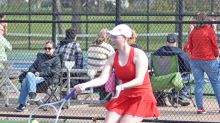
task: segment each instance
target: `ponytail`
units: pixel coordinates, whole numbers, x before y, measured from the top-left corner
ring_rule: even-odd
[[[132,34],[130,38],[128,39],[128,43],[129,45],[136,44],[137,34],[134,30],[132,30]]]

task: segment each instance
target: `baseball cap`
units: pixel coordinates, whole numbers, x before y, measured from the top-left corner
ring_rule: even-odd
[[[118,25],[111,30],[106,32],[108,33],[107,34],[111,35],[116,36],[122,35],[129,38],[132,36],[132,30],[128,25],[124,24],[120,24]]]
[[[177,35],[175,34],[168,34],[167,37],[167,42],[170,43],[175,43],[177,40]]]

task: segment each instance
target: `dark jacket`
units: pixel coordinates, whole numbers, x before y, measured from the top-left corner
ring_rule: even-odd
[[[180,49],[176,47],[168,46],[163,46],[153,53],[153,55],[160,56],[166,56],[177,55],[178,57],[179,68],[180,72],[190,72],[191,70],[190,65],[189,61],[190,63],[190,60],[187,54]]]
[[[32,72],[33,73],[38,72],[40,73],[40,77],[41,77],[45,78],[46,82],[48,82],[50,84],[59,82],[59,80],[61,73],[61,64],[60,57],[58,55],[54,55],[50,56],[44,53],[45,54],[39,53],[38,52],[36,60],[34,62],[30,67],[28,71],[28,72]]]

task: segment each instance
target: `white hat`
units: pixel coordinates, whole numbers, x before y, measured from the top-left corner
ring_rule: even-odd
[[[121,24],[117,25],[117,26],[113,28],[114,29],[106,32],[111,35],[116,36],[122,35],[129,38],[132,36],[132,29],[128,26],[125,24]]]

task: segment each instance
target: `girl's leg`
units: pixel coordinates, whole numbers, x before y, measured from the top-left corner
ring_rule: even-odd
[[[122,118],[121,118],[119,123],[141,123],[143,119],[143,117],[134,116],[130,115],[123,115]]]
[[[105,119],[105,122],[103,123],[119,123],[119,121],[121,117],[122,116],[114,112],[109,111],[108,110],[107,115]]]

